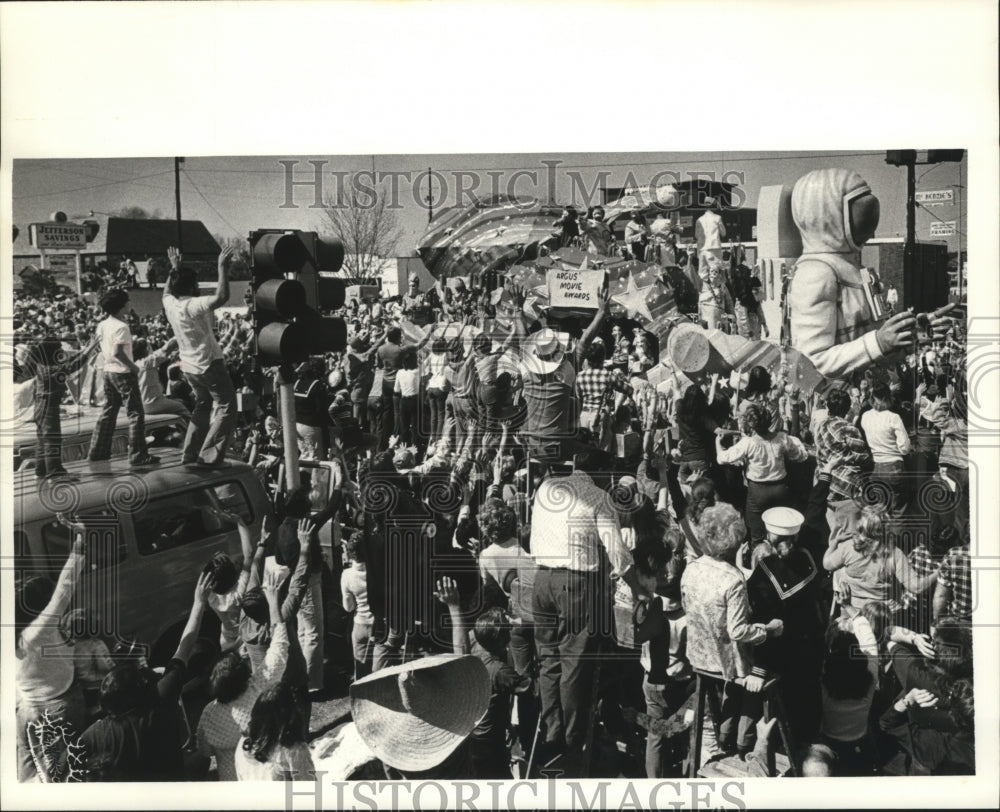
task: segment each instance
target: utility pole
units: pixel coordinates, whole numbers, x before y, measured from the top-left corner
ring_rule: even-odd
[[[433,206],[431,174],[432,168],[428,166],[428,193],[426,198],[428,205],[428,223],[433,219]]]
[[[906,163],[907,181],[906,216],[906,236],[904,252],[904,279],[908,286],[912,286],[916,271],[915,264],[915,211],[916,207],[915,194],[915,161],[910,161]]]
[[[178,251],[183,252],[182,235],[181,201],[180,186],[180,166],[184,161],[184,157],[175,157],[174,162],[175,186],[176,227],[176,239]]]

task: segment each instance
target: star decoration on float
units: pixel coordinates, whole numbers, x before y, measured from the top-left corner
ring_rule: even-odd
[[[612,301],[621,306],[629,317],[649,323],[654,321],[674,303],[669,291],[659,281],[655,274],[647,266],[626,270],[627,281],[624,273],[618,277],[616,286],[612,288]],[[622,284],[627,282],[624,292],[615,293],[616,289],[620,291]]]

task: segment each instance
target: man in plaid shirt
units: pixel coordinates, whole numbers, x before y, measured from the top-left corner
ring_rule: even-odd
[[[595,341],[588,350],[586,355],[587,367],[578,374],[576,381],[578,395],[583,411],[597,411],[602,407],[606,394],[612,389],[628,394],[633,390],[620,370],[616,368],[605,368],[606,351],[603,342]]]
[[[871,468],[872,462],[870,449],[858,429],[846,419],[851,407],[851,399],[844,390],[834,389],[827,396],[828,418],[818,426],[815,439],[817,467],[822,467],[829,459],[836,458],[840,461],[833,469],[829,500],[831,507],[836,503],[853,497],[858,486],[861,473]]]
[[[968,544],[950,549],[939,570],[933,601],[934,620],[944,615],[948,615],[965,619],[971,618],[973,606],[971,580],[971,558]]]

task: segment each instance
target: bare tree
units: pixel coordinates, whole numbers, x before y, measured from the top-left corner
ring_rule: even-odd
[[[394,256],[401,233],[396,212],[390,207],[384,187],[374,188],[361,182],[355,182],[355,176],[351,176],[345,183],[341,184],[335,195],[329,195],[326,200],[320,232],[339,238],[344,245],[345,259],[341,270],[344,276],[353,281],[368,279],[380,274],[383,260]]]
[[[235,236],[229,238],[215,233],[214,238],[222,250],[233,249],[233,263],[230,269],[230,279],[234,281],[250,280],[251,255],[248,242],[246,238]]]

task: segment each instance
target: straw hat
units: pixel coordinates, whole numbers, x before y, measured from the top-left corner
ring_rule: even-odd
[[[526,351],[523,358],[524,364],[528,371],[538,374],[547,374],[556,370],[562,362],[563,348],[558,336],[554,330],[546,328],[528,337]]]
[[[439,765],[465,740],[488,709],[490,694],[490,679],[485,665],[475,656],[436,655],[380,670],[354,683],[350,689],[352,716],[362,739],[384,763],[404,771],[423,771]]]

